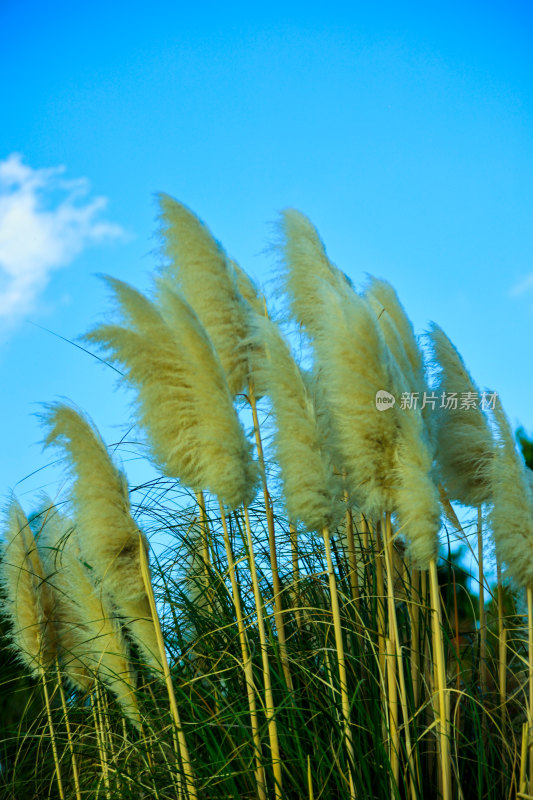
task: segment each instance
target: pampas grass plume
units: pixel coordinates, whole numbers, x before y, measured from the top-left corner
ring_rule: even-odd
[[[321,288],[324,283],[339,293],[352,292],[347,278],[328,258],[324,245],[315,227],[305,215],[294,209],[287,209],[282,214],[279,226],[281,241],[279,248],[282,258],[283,267],[282,278],[283,286],[289,298],[293,316],[306,330],[310,337],[314,338],[319,329],[323,313],[321,301]]]
[[[399,365],[403,370],[404,352],[416,381],[422,383],[425,370],[422,354],[412,325],[401,303],[395,290],[389,282],[370,276],[366,290],[367,294],[380,304],[385,313],[380,319],[387,326],[386,319],[391,321],[389,327],[393,326],[403,346],[403,352],[399,359]]]
[[[101,437],[92,423],[76,409],[64,404],[49,405],[43,418],[48,431],[45,441],[47,445],[55,444],[62,448],[74,479],[73,500],[79,544],[84,559],[90,566],[96,579],[102,582],[104,591],[111,597],[122,615],[126,617],[133,636],[152,667],[161,670],[157,655],[158,649],[148,601],[141,573],[139,550],[139,538],[141,534],[131,515],[127,478],[114,464]],[[145,549],[147,544],[143,537]]]
[[[399,523],[399,529],[408,541],[408,554],[414,566],[420,569],[428,569],[430,560],[438,557],[438,532],[440,527],[441,511],[438,492],[433,476],[433,449],[427,435],[427,431],[421,414],[413,409],[399,409],[400,425],[396,458],[396,477],[395,508]]]
[[[251,451],[235,411],[223,369],[205,329],[190,305],[163,280],[159,285],[160,313],[154,304],[134,289],[114,280],[112,284],[126,319],[130,319],[131,327],[104,324],[86,337],[104,346],[112,360],[121,363],[126,371],[126,379],[137,388],[140,423],[146,432],[154,460],[166,475],[177,477],[194,491],[207,490],[217,495],[232,509],[253,498],[257,474],[251,456]]]
[[[259,289],[245,271],[234,261],[230,260],[229,265],[238,290],[241,296],[252,311],[260,316],[266,316],[266,302],[264,297],[259,293]]]
[[[533,587],[533,496],[526,468],[521,455],[519,455],[511,428],[498,399],[494,411],[498,432],[494,456],[490,465],[490,479],[492,506],[490,513],[490,520],[498,558],[503,561],[511,578],[521,587]]]
[[[242,391],[246,384],[248,376],[248,359],[244,344],[248,331],[247,313],[238,287],[239,281],[243,293],[253,297],[253,288],[247,276],[230,263],[222,247],[213,237],[206,225],[189,209],[166,194],[159,194],[162,249],[168,260],[165,274],[171,277],[187,301],[195,311],[212,340],[226,374],[230,393],[236,394]]]
[[[351,297],[341,296],[325,283],[320,291],[325,310],[319,333],[314,340],[318,373],[335,427],[336,440],[342,459],[342,470],[346,472],[350,492],[363,512],[374,519],[385,511],[392,511],[394,486],[391,469],[394,459],[397,423],[394,413],[378,411],[376,407],[376,391],[383,390],[394,392],[393,363],[374,313],[366,300],[355,293]]]
[[[277,326],[265,318],[256,320],[257,338],[264,344],[266,356],[256,367],[259,377],[259,382],[271,398],[276,421],[275,448],[281,471],[287,510],[291,521],[301,521],[309,530],[321,530],[325,527],[335,527],[342,513],[340,504],[341,488],[339,480],[335,476],[329,455],[324,448],[316,406],[305,380]]]
[[[438,384],[434,392],[439,395],[456,392],[459,400],[457,409],[438,408],[436,419],[436,432],[438,461],[443,483],[450,499],[458,501],[466,505],[478,506],[490,500],[490,465],[493,455],[492,435],[486,417],[478,407],[461,408],[461,394],[469,392],[478,397],[479,393],[459,353],[441,328],[434,323],[430,328],[429,337],[434,355],[434,363],[438,371]]]
[[[374,311],[365,298],[358,295],[340,295],[324,286],[323,299],[327,309],[321,331],[315,342],[320,379],[336,428],[336,437],[353,495],[363,512],[371,518],[377,519],[385,512],[397,512],[400,527],[409,542],[411,556],[417,564],[426,567],[436,552],[441,507],[432,477],[432,452],[419,409],[401,409],[399,400],[407,385],[405,377],[388,349]],[[376,392],[386,390],[396,397],[396,405],[384,411],[376,409]]]
[[[11,636],[16,654],[34,676],[39,676],[54,660],[56,653],[56,635],[52,621],[53,598],[44,578],[44,571],[33,534],[28,519],[16,498],[12,497],[7,510],[5,522],[5,545],[0,563],[0,581],[5,592],[7,601],[3,612],[12,624]]]
[[[58,512],[50,501],[45,501],[43,510],[39,516],[41,523],[39,538],[39,547],[46,573],[47,581],[54,598],[53,617],[58,637],[58,650],[61,664],[67,678],[74,687],[86,692],[92,690],[96,674],[114,692],[128,717],[139,724],[139,712],[133,693],[133,679],[127,646],[106,595],[95,587],[86,568],[82,562],[77,535],[72,520]]]

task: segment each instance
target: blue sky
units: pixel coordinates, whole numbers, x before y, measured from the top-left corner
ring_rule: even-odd
[[[122,435],[128,423],[128,394],[116,390],[115,375],[79,350],[35,326],[43,326],[70,340],[85,331],[106,313],[106,292],[94,275],[107,272],[147,289],[156,258],[154,192],[165,191],[187,204],[204,219],[229,252],[258,281],[270,279],[274,262],[266,251],[279,210],[294,205],[316,223],[332,259],[360,286],[367,271],[393,282],[419,333],[433,320],[443,327],[462,353],[477,383],[498,390],[512,421],[533,430],[533,380],[530,351],[533,320],[533,150],[532,12],[527,3],[205,3],[198,7],[177,2],[83,4],[0,0],[0,56],[3,112],[0,127],[0,399],[0,494],[14,487],[27,507],[36,489],[56,480],[50,468],[18,483],[53,457],[40,451],[39,404],[66,396],[88,411],[111,443]]]

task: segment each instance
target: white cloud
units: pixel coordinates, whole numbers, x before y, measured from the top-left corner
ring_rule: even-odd
[[[515,297],[520,296],[533,289],[533,273],[531,273],[512,286],[509,293],[511,297]]]
[[[0,326],[7,329],[34,308],[39,295],[46,285],[53,270],[69,265],[88,245],[123,236],[123,230],[119,225],[102,220],[101,216],[107,204],[107,199],[103,197],[90,198],[90,185],[87,179],[68,180],[63,177],[65,166],[34,169],[24,163],[20,154],[14,153],[0,163]]]

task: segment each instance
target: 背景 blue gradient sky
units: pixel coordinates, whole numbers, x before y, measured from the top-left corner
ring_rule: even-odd
[[[49,470],[17,483],[53,458],[39,449],[38,404],[67,396],[90,413],[109,442],[121,437],[127,422],[127,394],[115,389],[115,375],[85,354],[30,323],[37,323],[70,340],[88,329],[108,307],[105,292],[94,273],[110,273],[145,289],[155,265],[155,191],[166,191],[198,212],[227,250],[254,277],[263,282],[272,275],[272,258],[266,251],[279,210],[292,205],[307,214],[317,226],[333,261],[359,285],[368,271],[392,282],[419,332],[435,319],[455,342],[479,386],[497,389],[513,422],[533,429],[533,382],[530,353],[533,324],[533,182],[531,9],[527,3],[240,3],[120,2],[83,4],[0,1],[0,61],[3,77],[0,134],[0,358],[1,494],[14,487],[27,507],[35,490],[53,480]]]

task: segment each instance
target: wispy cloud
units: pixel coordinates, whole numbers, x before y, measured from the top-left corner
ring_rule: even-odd
[[[513,285],[509,291],[509,295],[512,297],[517,297],[522,295],[533,290],[533,273],[531,273]]]
[[[69,265],[89,245],[122,236],[124,232],[120,226],[101,218],[107,204],[106,197],[90,197],[90,185],[87,179],[68,180],[64,178],[65,166],[35,169],[24,163],[20,154],[14,153],[0,163],[0,328],[6,330],[31,311],[54,270]]]

